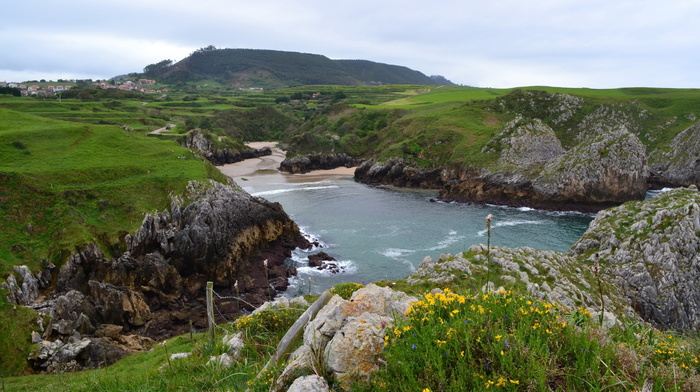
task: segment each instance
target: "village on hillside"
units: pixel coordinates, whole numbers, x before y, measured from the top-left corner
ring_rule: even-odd
[[[151,88],[158,83],[151,79],[140,79],[136,81],[127,80],[123,81],[116,81],[100,80],[96,81],[88,80],[59,80],[56,85],[46,83],[53,83],[52,81],[32,82],[24,82],[24,83],[0,81],[0,87],[16,88],[19,89],[23,97],[31,97],[54,96],[79,85],[89,85],[99,87],[105,89],[115,89],[147,93],[157,93],[168,92],[168,88],[157,89]]]

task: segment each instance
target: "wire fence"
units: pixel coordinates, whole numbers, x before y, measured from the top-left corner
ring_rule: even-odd
[[[211,300],[207,299],[207,313],[209,320],[209,325],[214,327],[218,326],[216,321],[217,317],[220,320],[219,325],[234,322],[239,316],[247,314],[244,308],[255,309],[258,307],[244,299],[241,295],[225,295],[218,293],[213,289],[213,284],[210,288],[208,283],[207,290],[211,290]],[[233,313],[222,310],[219,303],[223,301],[236,301],[236,311]],[[265,311],[280,311],[290,309],[294,309],[304,311],[308,308],[304,307],[294,307],[291,306],[283,308],[269,308]],[[214,301],[215,297],[219,301]],[[240,307],[245,305],[245,308]]]

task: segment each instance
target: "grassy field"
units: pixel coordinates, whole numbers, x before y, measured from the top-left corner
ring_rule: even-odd
[[[0,249],[1,271],[5,274],[9,265],[25,264],[36,270],[43,259],[58,264],[77,245],[96,242],[106,247],[118,244],[124,233],[134,231],[139,225],[144,213],[162,209],[168,205],[168,193],[181,191],[189,180],[223,179],[216,169],[173,142],[163,141],[110,126],[88,125],[71,122],[53,120],[0,108],[0,155],[4,157],[0,165],[0,174],[4,180],[0,186],[0,194],[4,201],[1,212],[5,228],[0,235],[0,243],[5,244]]]

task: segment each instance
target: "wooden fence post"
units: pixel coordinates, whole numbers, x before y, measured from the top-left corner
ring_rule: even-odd
[[[213,282],[207,282],[206,293],[207,310],[208,326],[209,330],[208,331],[209,338],[213,343],[214,337],[214,329],[215,325],[214,318],[213,293]]]
[[[266,373],[268,369],[279,364],[287,359],[298,341],[303,336],[304,330],[306,325],[315,318],[318,313],[330,300],[332,296],[329,290],[325,290],[319,297],[296,321],[289,329],[280,341],[275,352],[262,370],[258,374],[255,379],[256,380]],[[250,387],[245,391],[250,392]]]

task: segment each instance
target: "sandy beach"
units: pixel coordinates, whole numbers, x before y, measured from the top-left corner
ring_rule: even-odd
[[[254,142],[246,144],[250,147],[257,149],[268,147],[272,148],[272,155],[250,159],[235,163],[219,166],[221,172],[238,182],[248,177],[256,176],[273,175],[277,180],[281,175],[286,182],[309,182],[318,181],[330,178],[352,177],[354,175],[355,167],[349,168],[343,167],[330,170],[318,170],[303,174],[294,174],[279,172],[278,170],[279,164],[285,159],[286,153],[278,148],[276,142]]]

